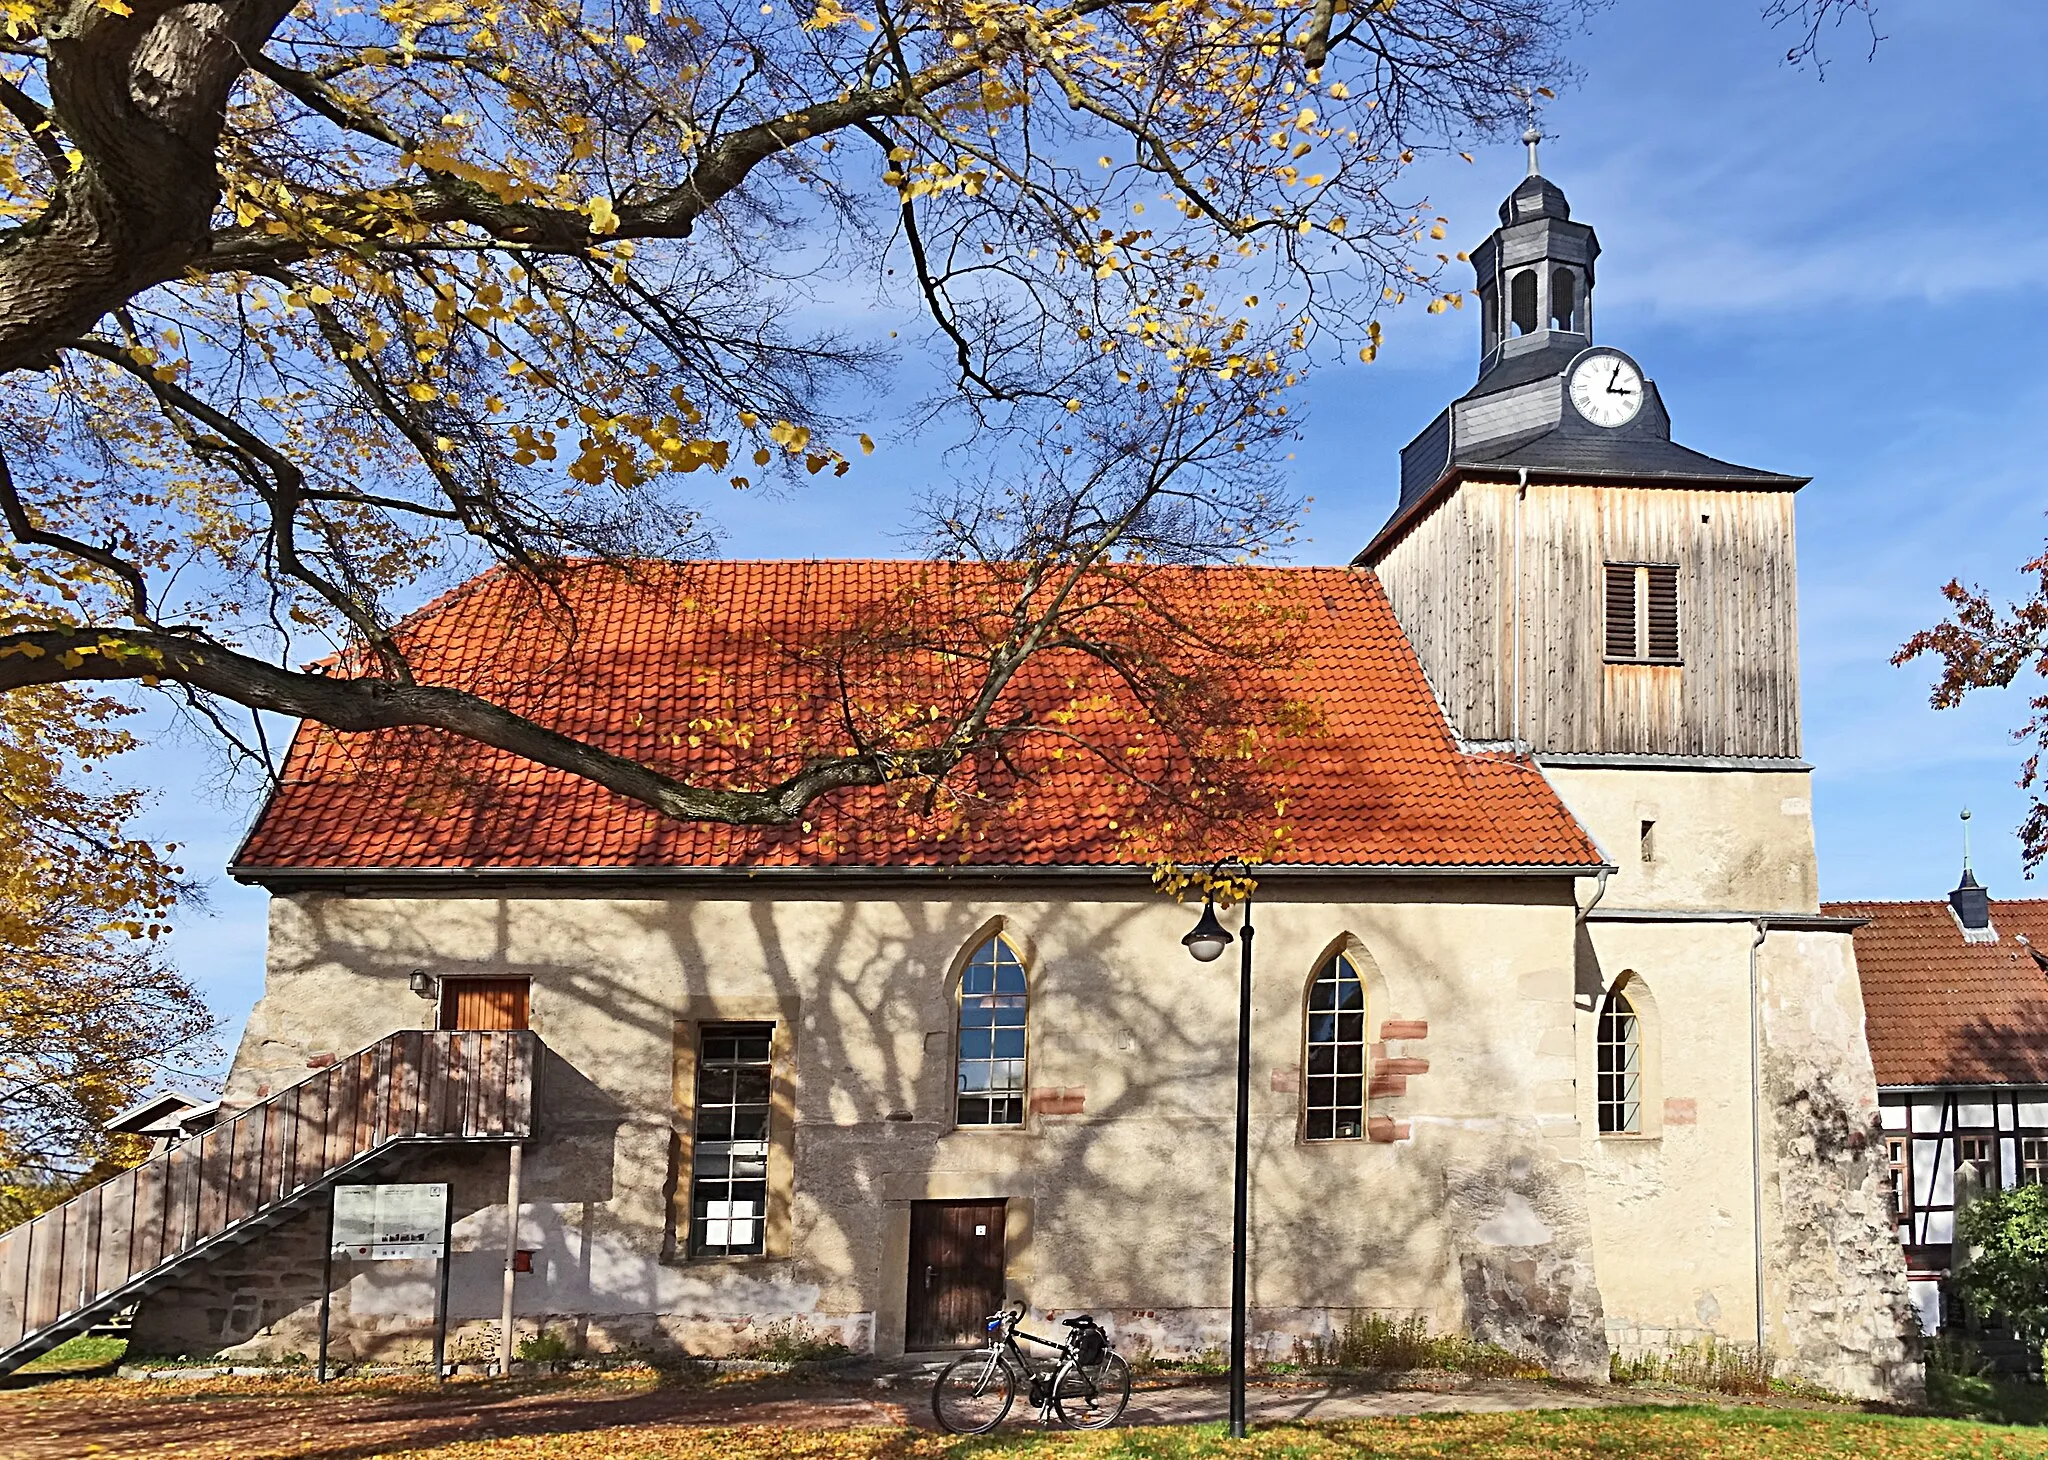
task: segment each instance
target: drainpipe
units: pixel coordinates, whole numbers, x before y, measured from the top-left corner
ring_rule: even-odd
[[[1522,564],[1523,508],[1528,487],[1529,468],[1521,467],[1513,515],[1512,636],[1512,740],[1519,754],[1522,740]]]
[[[1768,934],[1768,920],[1759,916],[1754,920],[1755,936],[1750,946],[1748,959],[1749,1007],[1752,1192],[1754,1252],[1754,1286],[1757,1348],[1760,1358],[1766,1346],[1765,1277],[1763,1179],[1761,1143],[1760,994],[1759,952]]]
[[[1597,883],[1595,892],[1591,900],[1583,908],[1578,910],[1576,920],[1579,924],[1583,925],[1591,913],[1598,905],[1604,895],[1609,878],[1615,869],[1612,865],[1603,865],[1596,873]]]
[[[507,1219],[500,1317],[500,1347],[498,1373],[502,1377],[510,1377],[515,1354],[514,1303],[515,1277],[517,1266],[523,1144],[516,1142],[509,1147],[506,1203]]]

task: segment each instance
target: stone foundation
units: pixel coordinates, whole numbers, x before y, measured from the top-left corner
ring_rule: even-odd
[[[250,1241],[188,1264],[171,1283],[154,1291],[138,1305],[129,1350],[138,1356],[207,1355],[230,1350],[273,1359],[295,1352],[311,1356],[317,1344],[317,1318],[327,1226],[324,1204],[299,1212]]]

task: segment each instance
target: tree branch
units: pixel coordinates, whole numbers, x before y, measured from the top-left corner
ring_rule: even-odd
[[[130,612],[137,622],[151,628],[158,628],[151,614],[147,585],[140,570],[122,558],[110,547],[96,546],[66,535],[35,526],[32,516],[19,494],[6,458],[0,455],[0,511],[13,538],[22,544],[43,547],[85,560],[113,574],[126,585],[130,596]]]
[[[953,744],[897,755],[875,753],[820,759],[794,775],[762,789],[709,788],[686,782],[547,727],[473,694],[451,688],[292,671],[208,640],[154,631],[104,631],[81,628],[0,635],[0,693],[35,685],[92,682],[168,680],[255,709],[299,717],[349,734],[412,727],[440,730],[587,779],[673,818],[752,826],[782,825],[797,820],[811,803],[838,790],[899,780],[944,776],[965,754]]]

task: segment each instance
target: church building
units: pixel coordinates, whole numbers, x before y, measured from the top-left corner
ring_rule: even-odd
[[[423,1354],[436,1298],[431,1263],[322,1261],[335,1181],[451,1182],[450,1320],[456,1357],[493,1353],[507,1272],[519,1332],[547,1326],[586,1347],[741,1352],[778,1320],[883,1356],[962,1345],[1002,1299],[1102,1318],[1124,1352],[1189,1353],[1221,1345],[1229,1323],[1236,963],[1196,964],[1181,946],[1193,916],[1117,838],[1111,792],[1076,764],[957,844],[906,837],[889,794],[852,793],[797,830],[680,824],[581,780],[475,746],[444,747],[469,794],[444,796],[421,756],[305,725],[232,870],[272,893],[267,988],[241,1039],[218,1121],[119,1180],[54,1231],[93,1231],[105,1278],[44,1295],[20,1228],[0,1242],[0,1359],[111,1303],[140,1297],[138,1351],[310,1352],[324,1296],[339,1356]],[[1599,240],[1534,164],[1473,256],[1481,327],[1478,378],[1401,452],[1397,508],[1350,565],[1159,570],[1186,602],[1280,604],[1299,627],[1298,693],[1317,711],[1290,770],[1286,853],[1257,867],[1249,1267],[1253,1350],[1278,1361],[1369,1311],[1499,1343],[1570,1378],[1604,1379],[1611,1357],[1707,1338],[1768,1348],[1783,1371],[1856,1395],[1909,1395],[1920,1380],[1852,936],[1859,920],[1820,909],[1798,678],[1793,501],[1803,478],[1733,465],[1679,445],[1655,381],[1593,329]],[[485,687],[545,671],[556,724],[625,754],[693,764],[688,726],[733,682],[799,698],[797,645],[878,599],[972,575],[956,563],[796,561],[649,565],[630,582],[596,567],[563,584],[582,635],[572,656],[524,629],[504,577],[487,575],[428,608],[413,625],[422,677]]]

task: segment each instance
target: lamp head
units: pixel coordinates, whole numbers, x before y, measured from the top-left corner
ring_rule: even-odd
[[[1204,909],[1197,926],[1183,937],[1182,941],[1197,962],[1214,962],[1234,939],[1232,934],[1221,924],[1216,915],[1213,897],[1205,899]]]
[[[409,977],[409,987],[414,994],[423,999],[434,999],[438,993],[438,981],[421,969],[414,969]]]

